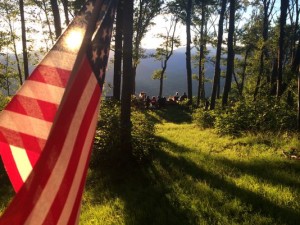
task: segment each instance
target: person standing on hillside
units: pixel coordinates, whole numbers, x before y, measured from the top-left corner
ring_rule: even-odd
[[[185,101],[183,100],[187,99],[187,95],[185,91],[184,94],[180,97],[180,101]]]
[[[179,93],[177,91],[174,97],[173,96],[174,102],[177,102],[179,99]]]
[[[151,101],[150,97],[148,95],[145,100],[145,103],[146,109],[149,109]]]

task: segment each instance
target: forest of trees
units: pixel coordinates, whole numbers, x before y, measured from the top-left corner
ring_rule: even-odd
[[[168,60],[172,55],[174,47],[179,46],[180,42],[175,34],[177,22],[185,26],[186,40],[180,40],[186,49],[186,83],[188,99],[187,104],[202,109],[205,104],[208,112],[202,112],[204,118],[213,117],[217,114],[234,112],[236,116],[244,117],[241,122],[262,128],[264,123],[268,123],[270,129],[277,130],[283,129],[300,131],[300,74],[299,70],[300,52],[300,29],[299,25],[300,5],[298,0],[151,0],[119,0],[113,40],[114,62],[114,74],[113,91],[115,100],[121,101],[121,128],[125,149],[130,150],[130,109],[131,95],[135,93],[135,80],[137,68],[142,58],[146,57],[142,44],[143,39],[153,26],[155,17],[163,15],[168,16],[170,23],[167,34],[158,34],[163,41],[156,50],[155,57],[162,62],[162,68],[156,72],[156,76],[160,81],[160,91],[158,95],[162,96],[164,75]],[[0,83],[3,96],[10,96],[16,88],[16,84],[21,85],[28,76],[30,67],[36,64],[50,48],[84,3],[84,0],[2,0],[0,4]],[[209,59],[215,68],[213,81],[207,80],[205,72],[205,63]],[[192,96],[192,79],[198,79],[198,96]],[[217,51],[214,57],[208,58],[208,46],[212,46]],[[206,82],[212,82],[212,93],[205,93],[204,86]],[[191,69],[195,62],[199,71],[197,75],[193,75]],[[219,83],[222,77],[225,81],[224,89]],[[197,49],[197,54],[192,56],[192,48]],[[252,122],[255,117],[260,117],[260,122]]]

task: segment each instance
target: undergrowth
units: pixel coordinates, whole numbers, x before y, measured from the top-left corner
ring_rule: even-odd
[[[293,225],[298,223],[300,216],[300,162],[290,157],[287,153],[294,154],[295,149],[300,149],[298,135],[290,132],[241,132],[239,136],[225,135],[220,136],[214,128],[199,129],[199,124],[192,122],[189,109],[178,106],[172,106],[158,110],[133,110],[134,145],[137,164],[131,167],[115,166],[122,155],[120,151],[122,145],[117,136],[118,124],[119,106],[111,103],[102,104],[102,118],[99,122],[96,141],[82,202],[80,223],[85,225],[94,224],[100,225],[119,224],[152,224],[161,225],[170,224],[174,225],[219,224]],[[8,184],[8,179],[3,183],[3,167],[0,171],[1,179],[0,196],[1,200],[0,214],[13,196],[12,190]]]
[[[153,148],[152,163],[141,164],[137,167],[120,169],[101,162],[97,170],[90,170],[81,217],[81,224],[197,224],[279,224],[297,224],[300,213],[300,194],[299,190],[300,180],[300,162],[286,157],[283,152],[300,145],[296,135],[292,136],[288,133],[244,133],[239,138],[225,135],[221,136],[213,129],[199,129],[198,125],[192,123],[189,112],[179,107],[171,106],[163,109],[144,112],[145,118],[155,123],[155,139],[159,141],[159,148]]]

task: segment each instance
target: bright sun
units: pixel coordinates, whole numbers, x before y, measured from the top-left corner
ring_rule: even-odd
[[[67,35],[65,41],[66,47],[73,51],[75,51],[79,49],[80,45],[82,42],[83,37],[83,33],[82,29],[72,29]]]

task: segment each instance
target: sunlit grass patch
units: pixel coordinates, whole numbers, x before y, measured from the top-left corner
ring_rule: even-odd
[[[280,184],[275,185],[263,179],[260,179],[257,177],[245,174],[234,180],[237,186],[255,193],[260,196],[269,200],[275,204],[283,206],[288,206],[288,207],[294,203],[297,199],[296,199],[299,194],[296,190],[289,187],[284,186]]]
[[[92,204],[94,205],[87,204],[83,204],[80,222],[80,224],[85,225],[99,225],[103,224],[104,225],[121,224],[125,224],[123,210],[124,212],[124,204],[121,200],[117,198],[118,199],[113,199],[110,201],[104,203],[106,204]]]
[[[96,164],[89,171],[85,192],[83,196],[80,224],[118,224],[135,225],[146,224],[165,225],[169,224],[176,225],[221,224],[254,225],[291,225],[298,224],[300,216],[300,162],[287,157],[281,152],[291,148],[298,148],[299,142],[296,136],[288,134],[258,134],[248,133],[238,137],[220,136],[212,129],[201,129],[190,121],[188,111],[183,111],[179,108],[171,108],[163,110],[147,111],[136,122],[142,125],[144,119],[148,119],[155,123],[155,134],[153,138],[160,146],[155,145],[151,151],[151,162],[128,165],[122,168],[117,160],[106,160],[101,157],[97,158]],[[7,193],[2,186],[0,199],[8,202],[10,197],[1,197]],[[135,134],[140,135],[136,129]]]
[[[218,136],[212,129],[199,129],[193,124],[162,123],[156,125],[156,133],[161,140],[161,150],[165,153],[159,153],[161,160],[166,161],[165,157],[170,158],[164,164],[169,177],[173,177],[174,182],[169,184],[172,188],[174,201],[178,201],[180,206],[186,209],[186,212],[190,219],[188,224],[294,224],[300,214],[299,198],[300,194],[298,189],[300,166],[296,161],[290,161],[283,157],[281,150],[296,145],[300,142],[294,137],[286,137],[274,134],[249,134],[235,138],[228,136]]]

